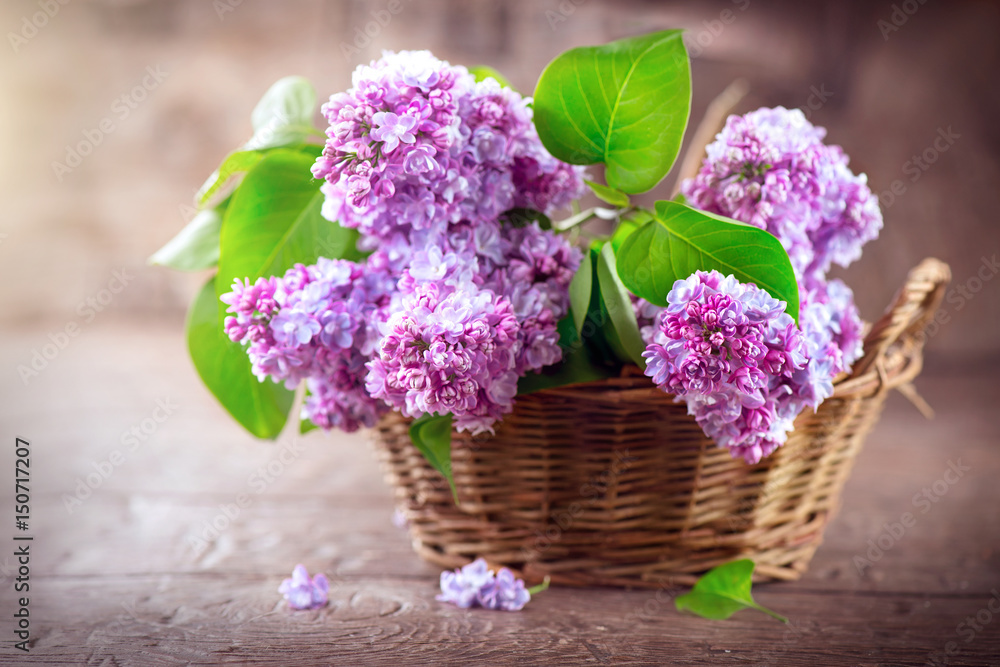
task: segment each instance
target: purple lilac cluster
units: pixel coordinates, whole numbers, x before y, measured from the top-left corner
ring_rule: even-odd
[[[562,207],[583,193],[582,170],[554,159],[542,146],[532,122],[530,100],[488,78],[478,82],[467,69],[436,59],[429,51],[384,52],[382,59],[356,69],[351,90],[333,95],[321,110],[330,123],[325,148],[313,167],[313,175],[325,181],[323,216],[362,231],[373,250],[376,242],[390,242],[404,261],[408,247],[423,248],[427,241],[450,231],[449,225],[491,223],[510,208],[527,207],[545,212]]]
[[[383,327],[377,356],[368,364],[367,391],[408,416],[453,413],[456,428],[476,433],[491,431],[494,423],[512,410],[518,378],[527,372],[540,369],[561,360],[557,323],[568,311],[568,286],[582,257],[565,239],[540,229],[535,223],[519,228],[488,223],[476,228],[489,230],[489,243],[477,243],[487,236],[459,233],[451,235],[445,249],[438,245],[414,252],[410,265],[399,282],[399,303]]]
[[[421,51],[393,53],[355,71],[352,89],[332,97],[322,110],[330,123],[325,149],[314,165],[312,174],[323,180],[324,216],[361,232],[359,246],[371,252],[364,265],[322,260],[315,266],[294,268],[283,278],[237,283],[224,299],[233,314],[225,327],[232,340],[247,344],[255,374],[294,386],[304,379],[310,387],[303,414],[321,427],[351,430],[371,424],[390,406],[409,416],[453,413],[457,428],[474,432],[490,431],[497,420],[512,409],[518,377],[561,360],[557,323],[569,310],[568,287],[582,255],[564,239],[534,222],[520,227],[502,218],[509,209],[522,207],[550,213],[583,193],[582,169],[558,161],[543,148],[531,120],[530,101],[490,79],[479,82],[463,67],[455,67]]]
[[[811,125],[801,110],[760,108],[743,116],[730,116],[724,128],[707,148],[707,156],[696,176],[683,182],[681,191],[692,206],[766,229],[780,239],[788,253],[799,278],[822,279],[833,262],[845,267],[858,258],[863,244],[877,237],[883,223],[877,197],[870,191],[865,174],[855,175],[848,166],[849,160],[840,147],[822,143],[827,130]]]
[[[646,374],[665,391],[687,400],[689,411],[710,437],[751,463],[770,453],[784,441],[785,430],[777,416],[777,401],[770,391],[807,365],[802,334],[789,315],[784,312],[785,305],[754,285],[741,283],[731,276],[725,277],[715,271],[707,273],[699,271],[686,279],[677,281],[668,296],[668,305],[659,318],[659,331],[643,355],[647,360]]]
[[[417,417],[424,414],[454,414],[456,426],[464,430],[483,431],[509,411],[516,393],[517,377],[514,369],[518,324],[509,301],[488,291],[469,289],[465,284],[449,290],[438,283],[418,284],[402,301],[402,307],[391,316],[385,326],[377,356],[369,365],[367,388],[372,397],[381,399],[400,410],[405,416]]]
[[[279,587],[278,592],[282,594],[292,609],[300,610],[321,608],[327,604],[329,591],[329,582],[325,574],[320,573],[311,578],[304,564],[300,564],[295,567],[291,578],[284,579]]]
[[[833,380],[861,356],[862,324],[850,289],[838,280],[827,280],[826,273],[833,262],[845,267],[860,255],[862,245],[877,236],[883,224],[877,200],[868,187],[864,175],[853,175],[841,147],[823,145],[825,129],[812,126],[800,111],[778,107],[730,117],[724,129],[707,148],[707,157],[695,178],[684,181],[681,190],[691,205],[763,228],[776,236],[787,250],[799,284],[801,329],[775,326],[772,318],[785,307],[752,285],[740,285],[731,277],[697,275],[676,283],[664,310],[637,298],[633,302],[650,361],[647,372],[666,390],[684,399],[708,435],[752,463],[780,447],[798,414],[807,407],[815,408],[833,392]],[[725,330],[713,330],[704,317],[737,318],[737,310],[759,324],[768,320],[765,353],[757,339],[729,339]],[[727,298],[745,305],[717,309]],[[781,367],[772,361],[784,357]]]
[[[303,407],[303,416],[324,428],[336,427],[349,431],[373,425],[386,407],[368,395],[364,390],[365,364],[374,352],[378,338],[377,322],[385,318],[393,285],[385,274],[365,271],[363,266],[346,260],[321,259],[312,266],[296,265],[280,278],[259,279],[252,285],[247,281],[235,280],[232,291],[220,297],[229,305],[224,329],[231,340],[246,345],[254,373],[262,382],[267,376],[292,388],[306,379],[309,394]]]
[[[468,608],[477,605],[484,608],[511,611],[521,610],[531,599],[531,595],[522,580],[516,578],[508,568],[502,566],[495,574],[489,569],[485,560],[481,558],[457,570],[442,572],[440,579],[441,593],[436,596],[436,600],[452,603],[461,608]]]
[[[660,388],[686,401],[690,412],[709,437],[749,463],[757,463],[784,443],[797,415],[808,406],[814,409],[833,392],[832,378],[849,367],[861,354],[861,324],[850,290],[838,280],[817,283],[801,293],[800,329],[785,312],[785,304],[755,286],[714,272],[697,272],[686,280],[677,280],[668,296],[668,306],[659,313],[646,351],[647,373]]]

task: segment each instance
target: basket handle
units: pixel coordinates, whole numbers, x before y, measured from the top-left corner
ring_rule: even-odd
[[[924,343],[924,331],[933,319],[951,279],[951,271],[947,264],[935,258],[926,258],[909,272],[906,282],[897,294],[891,306],[873,326],[864,339],[864,356],[854,366],[851,378],[858,378],[879,365],[891,347],[897,344],[914,351],[919,351]]]

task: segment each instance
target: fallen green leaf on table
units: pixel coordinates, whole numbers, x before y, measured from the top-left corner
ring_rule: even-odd
[[[738,611],[748,608],[757,609],[787,624],[788,619],[756,603],[753,599],[751,592],[752,574],[756,565],[752,560],[742,559],[716,567],[701,577],[689,593],[678,596],[675,600],[676,608],[680,611],[686,611],[696,615],[715,620],[727,619]]]

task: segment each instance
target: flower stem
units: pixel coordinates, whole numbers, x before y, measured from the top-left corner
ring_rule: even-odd
[[[539,593],[548,589],[550,584],[550,576],[546,575],[542,583],[528,589],[528,593],[533,596]]]

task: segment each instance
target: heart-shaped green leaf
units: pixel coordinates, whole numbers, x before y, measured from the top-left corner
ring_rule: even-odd
[[[314,158],[306,153],[283,149],[276,149],[263,158],[251,171],[233,196],[222,225],[217,289],[220,295],[230,290],[233,280],[281,275],[296,263],[313,264],[318,257],[339,258],[355,260],[362,257],[356,248],[357,232],[321,217],[323,196],[309,170]]]
[[[433,468],[441,473],[447,480],[456,503],[458,502],[457,491],[454,483],[451,460],[452,417],[450,413],[445,415],[426,415],[414,421],[411,425],[409,432],[412,443],[424,456]]]
[[[618,276],[616,268],[616,259],[611,244],[607,243],[602,248],[598,259],[597,272],[602,299],[618,342],[627,356],[623,361],[631,360],[642,368],[646,366],[645,359],[641,356],[645,348],[639,330],[636,316],[628,292]]]
[[[260,438],[275,438],[280,434],[293,401],[293,393],[269,379],[261,382],[253,375],[249,358],[241,346],[229,340],[219,325],[220,313],[225,307],[217,298],[214,280],[210,280],[197,295],[189,311],[186,326],[188,348],[196,369],[204,383],[229,413],[252,434]]]
[[[752,576],[755,565],[752,560],[742,559],[716,567],[701,577],[694,586],[691,592],[677,597],[675,603],[677,609],[715,620],[727,619],[736,612],[748,608],[757,609],[785,623],[788,619],[754,602],[751,592]]]
[[[550,63],[540,77],[534,96],[534,121],[543,144],[555,157],[573,164],[605,163],[607,185],[629,194],[644,192],[655,186],[671,168],[679,150],[690,111],[691,90],[689,61],[679,30],[669,30],[621,40],[600,46],[575,48],[563,53]]]
[[[786,311],[797,323],[799,306],[798,288],[794,272],[787,254],[778,239],[764,230],[671,201],[658,201],[655,206],[655,217],[630,235],[622,242],[616,254],[618,274],[625,286],[635,294],[656,305],[665,306],[667,295],[676,280],[685,279],[698,270],[707,271],[716,270],[725,275],[732,275],[744,283],[753,283],[765,290],[773,297],[786,303]]]

